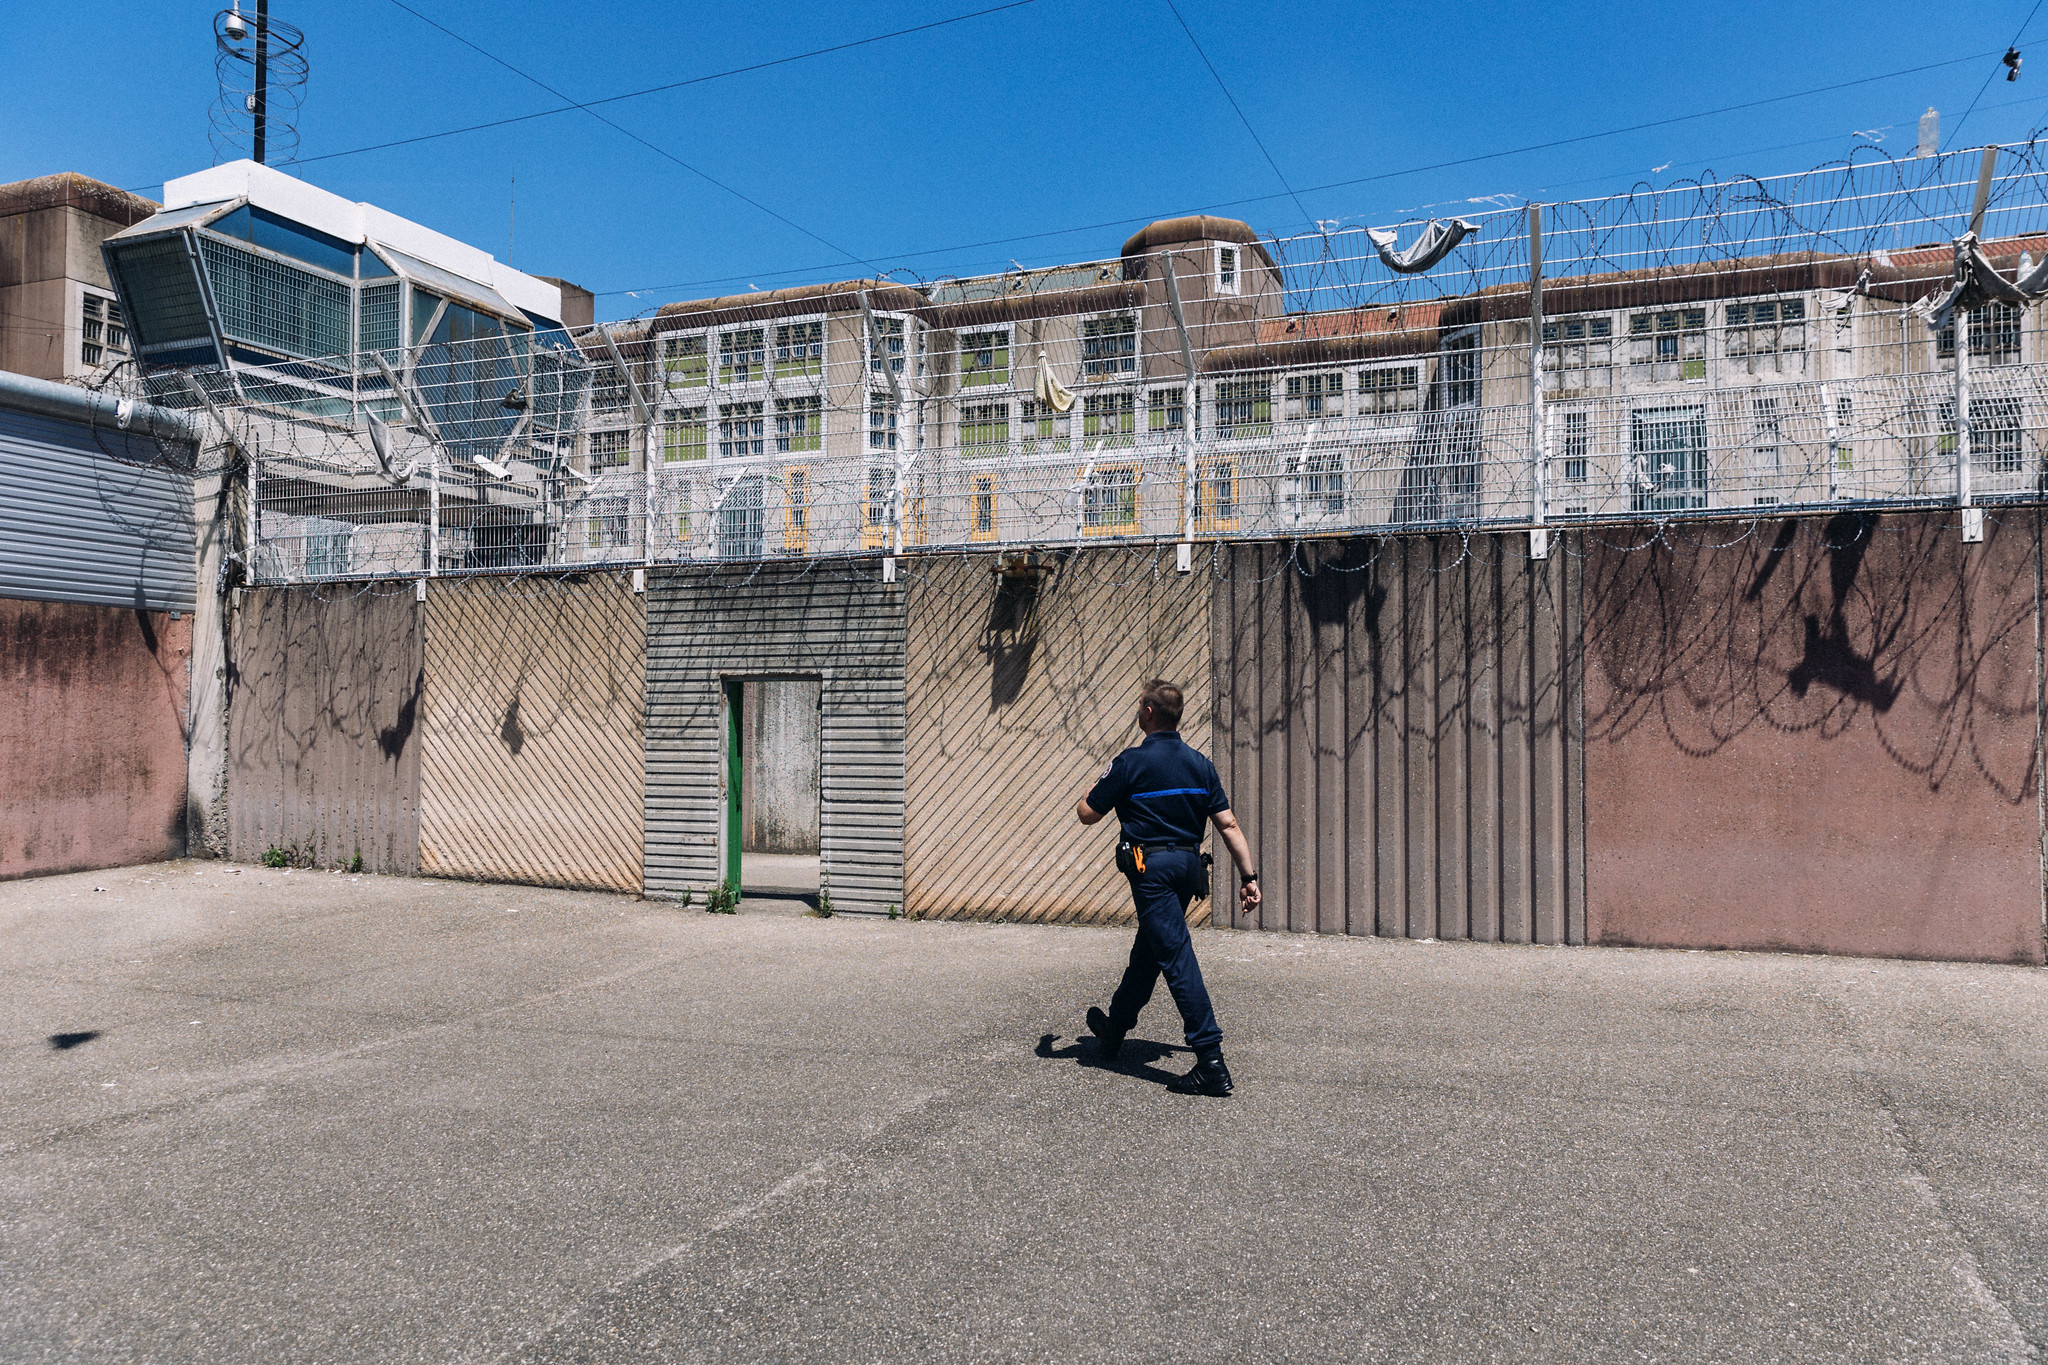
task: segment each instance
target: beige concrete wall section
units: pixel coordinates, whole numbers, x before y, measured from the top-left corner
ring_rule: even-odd
[[[435,582],[428,593],[421,791],[420,870],[433,875],[636,892],[642,889],[645,669],[644,599],[633,594],[628,574],[605,574],[566,580],[531,578]]]
[[[1175,575],[1169,548],[1163,560],[1151,550],[1081,551],[1041,582],[998,579],[993,555],[935,558],[905,565],[909,593],[904,906],[912,916],[1113,923],[1132,919],[1128,889],[1113,865],[1114,824],[1080,827],[1071,808],[1118,752],[1139,739],[1133,715],[1142,682],[1163,675],[1186,690],[1183,734],[1200,749],[1210,742],[1209,586],[1205,574]],[[1206,921],[1209,908],[1198,901],[1192,918]]]

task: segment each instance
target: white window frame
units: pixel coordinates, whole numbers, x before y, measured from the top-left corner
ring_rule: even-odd
[[[1136,382],[1142,373],[1144,349],[1142,339],[1143,328],[1141,311],[1136,308],[1109,310],[1081,315],[1077,321],[1075,337],[1082,382],[1091,385],[1116,385]],[[1088,326],[1110,320],[1128,320],[1131,324],[1130,335],[1132,347],[1129,357],[1118,357],[1119,361],[1128,360],[1128,365],[1111,371],[1091,373],[1088,366],[1102,362],[1088,360]]]
[[[1406,359],[1362,366],[1350,374],[1352,417],[1370,422],[1376,427],[1381,425],[1412,423],[1425,405],[1428,356],[1417,356]],[[1364,397],[1367,393],[1376,394],[1389,391],[1382,386],[1367,383],[1365,376],[1404,369],[1413,375],[1413,385],[1402,386],[1414,395],[1412,406],[1391,411],[1365,410]]]
[[[1242,292],[1242,279],[1244,267],[1244,248],[1238,244],[1218,244],[1215,249],[1215,266],[1213,276],[1216,294],[1220,296],[1239,296]]]

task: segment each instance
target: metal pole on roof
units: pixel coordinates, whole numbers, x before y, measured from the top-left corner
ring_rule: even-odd
[[[1529,345],[1532,488],[1530,554],[1533,561],[1549,558],[1547,519],[1549,452],[1543,403],[1542,206],[1531,202],[1527,207],[1530,281]]]
[[[268,19],[268,0],[257,0],[254,59],[253,131],[252,148],[254,161],[262,165],[266,160],[267,119],[268,49],[269,30]]]

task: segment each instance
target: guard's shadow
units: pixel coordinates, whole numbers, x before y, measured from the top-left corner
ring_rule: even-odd
[[[1092,1035],[1079,1037],[1061,1048],[1054,1045],[1060,1041],[1060,1035],[1046,1034],[1041,1036],[1034,1054],[1040,1058],[1072,1060],[1081,1067],[1109,1070],[1162,1085],[1176,1078],[1177,1074],[1154,1065],[1179,1053],[1192,1053],[1191,1049],[1135,1038],[1125,1040],[1116,1058],[1108,1059],[1102,1055],[1098,1041]]]

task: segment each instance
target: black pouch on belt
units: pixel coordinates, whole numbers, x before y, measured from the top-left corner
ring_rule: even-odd
[[[1198,885],[1194,899],[1205,900],[1209,898],[1212,889],[1213,855],[1204,851],[1199,858],[1200,870]]]
[[[1128,877],[1136,877],[1144,871],[1144,857],[1142,847],[1127,839],[1120,839],[1116,849],[1116,865],[1120,873]]]

